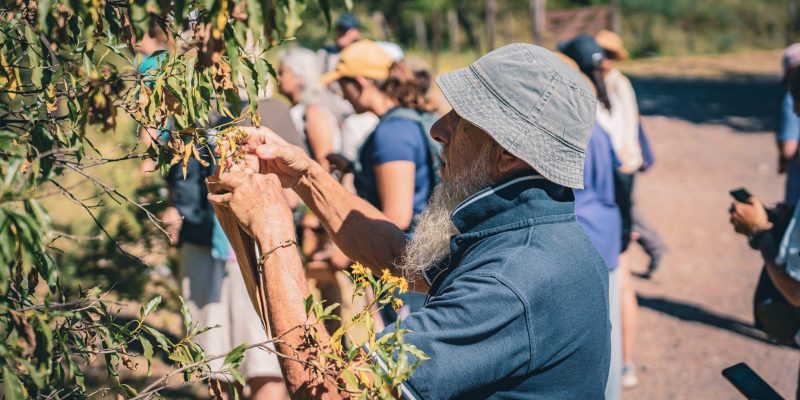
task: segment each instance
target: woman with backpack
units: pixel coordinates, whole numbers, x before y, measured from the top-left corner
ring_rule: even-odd
[[[355,189],[360,196],[382,211],[395,224],[409,233],[413,232],[414,220],[425,208],[436,180],[436,157],[425,126],[427,106],[422,92],[413,73],[401,63],[395,63],[379,45],[369,40],[362,40],[352,44],[343,50],[335,70],[323,76],[323,83],[338,81],[342,89],[343,95],[353,106],[357,113],[369,111],[380,117],[380,122],[364,142],[352,164],[347,167],[340,167],[353,172],[355,176]],[[408,307],[401,310],[400,315],[424,305],[424,296],[418,295],[403,299]],[[396,316],[384,315],[387,323],[393,322]]]

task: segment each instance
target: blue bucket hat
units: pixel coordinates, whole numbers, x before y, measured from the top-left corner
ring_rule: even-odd
[[[484,131],[506,150],[529,165],[549,181],[571,188],[583,189],[583,171],[585,155],[594,122],[597,104],[594,94],[580,74],[547,49],[529,44],[511,44],[488,53],[469,66],[438,76],[437,83],[447,100],[458,115]]]

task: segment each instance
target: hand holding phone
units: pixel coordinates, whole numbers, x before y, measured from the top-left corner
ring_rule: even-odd
[[[734,189],[730,191],[730,195],[737,201],[742,203],[746,203],[752,198],[752,194],[744,188],[742,187],[740,188]]]

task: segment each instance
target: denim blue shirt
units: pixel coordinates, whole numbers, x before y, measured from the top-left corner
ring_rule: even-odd
[[[432,358],[420,365],[402,387],[405,398],[428,399],[472,399],[493,398],[516,399],[603,399],[610,354],[608,303],[608,275],[605,263],[576,222],[572,190],[551,183],[538,176],[523,176],[475,193],[452,212],[452,220],[460,233],[452,238],[449,263],[426,274],[431,286],[426,305],[403,320],[400,326],[412,330],[403,337]],[[395,329],[391,324],[386,331]]]

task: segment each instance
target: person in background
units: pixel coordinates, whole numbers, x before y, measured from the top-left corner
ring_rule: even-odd
[[[632,224],[631,211],[631,194],[633,174],[622,174],[618,165],[614,174],[615,201],[619,209],[622,223],[620,254],[618,262],[620,285],[623,366],[622,371],[622,388],[630,388],[638,384],[633,361],[633,352],[635,340],[638,305],[635,292],[633,288],[630,270],[626,264],[624,255],[630,241]],[[606,56],[604,50],[600,47],[595,38],[589,35],[583,34],[568,41],[560,43],[558,47],[560,51],[574,60],[582,71],[595,86],[599,105],[597,109],[597,122],[609,136],[613,146],[614,140],[614,135],[601,121],[603,113],[608,113],[613,107],[604,79],[602,65]],[[615,152],[621,165],[619,150],[615,147]],[[609,129],[615,129],[612,125]]]
[[[406,232],[413,231],[415,218],[426,208],[435,180],[434,162],[421,115],[426,109],[425,99],[418,86],[413,73],[402,64],[396,62],[377,44],[368,40],[362,40],[347,47],[342,53],[336,69],[322,77],[325,82],[338,81],[343,91],[344,96],[358,113],[371,112],[380,118],[379,123],[359,149],[353,166],[356,193],[384,213],[393,223]],[[424,302],[424,295],[407,293],[401,297],[407,306],[400,310],[400,315],[418,309]],[[384,322],[389,323],[396,319],[391,309],[384,308]]]
[[[143,57],[137,68],[137,72],[144,75],[143,84],[147,85],[152,88],[156,79],[155,77],[159,74],[158,68],[161,61],[168,54],[163,50],[167,49],[169,39],[160,26],[152,19],[146,32],[145,30],[142,38],[135,47],[135,53]],[[141,127],[139,131],[139,142],[146,148],[150,147],[156,142],[162,139],[163,131],[160,129],[155,130]],[[149,158],[145,158],[140,165],[140,172],[143,174],[151,172],[155,169],[156,165],[155,161]],[[162,51],[159,56],[155,53]]]
[[[779,125],[776,140],[779,155],[778,166],[778,173],[787,174],[784,202],[789,205],[795,204],[800,198],[800,161],[798,157],[798,144],[800,140],[800,118],[795,112],[795,103],[789,89],[789,79],[800,66],[800,43],[795,43],[785,49],[782,56],[783,82],[786,90],[783,96]]]
[[[348,46],[362,39],[361,26],[356,16],[350,13],[341,13],[335,24],[335,37],[333,43],[322,48],[319,52],[322,59],[322,72],[328,72],[334,70],[338,62],[339,53]]]
[[[643,276],[649,279],[658,268],[667,250],[666,244],[660,234],[647,223],[633,201],[633,180],[635,174],[644,171],[652,165],[653,158],[642,127],[635,93],[629,80],[615,67],[615,63],[626,60],[628,53],[619,34],[606,30],[602,30],[595,35],[595,39],[605,52],[605,57],[600,64],[600,69],[612,108],[601,108],[598,113],[598,121],[610,135],[613,144],[621,163],[617,178],[623,186],[619,189],[631,192],[622,196],[631,198],[629,216],[627,210],[623,215],[626,219],[624,229],[631,232],[625,234],[640,244],[651,259]]]
[[[341,137],[340,122],[331,110],[332,95],[326,90],[320,79],[320,69],[317,56],[310,50],[303,48],[292,48],[282,55],[279,70],[278,91],[289,99],[292,105],[290,112],[297,131],[303,135],[309,152],[312,158],[324,167],[328,167],[327,156],[331,153],[339,151],[341,146]]]
[[[614,175],[618,162],[608,135],[595,121],[589,141],[584,160],[584,188],[574,190],[575,200],[575,212],[578,223],[600,254],[608,270],[609,288],[608,292],[609,314],[611,325],[611,355],[608,378],[605,390],[605,400],[619,400],[621,396],[622,350],[621,306],[621,291],[619,261],[622,233],[622,220],[615,198]],[[581,70],[574,60],[563,54],[557,53],[565,62],[576,70]],[[585,47],[590,55],[598,52],[597,48]],[[590,87],[594,88],[589,77],[584,75]]]
[[[265,342],[267,338],[260,321],[248,296],[242,274],[234,253],[206,197],[207,193],[205,178],[213,173],[213,165],[204,168],[197,160],[190,159],[187,166],[185,179],[181,163],[171,167],[166,177],[169,207],[161,217],[165,222],[173,243],[179,247],[179,263],[181,291],[195,322],[201,327],[219,325],[196,338],[196,342],[209,354],[214,355],[227,353],[240,344]],[[257,349],[249,349],[239,369],[245,377],[250,393],[249,398],[255,400],[283,400],[288,396],[277,358],[273,353]],[[289,140],[297,134],[287,130],[286,122],[290,117],[286,106],[274,100],[264,100],[259,102],[259,112],[263,122]],[[213,374],[212,378],[226,383],[231,381],[232,377],[221,374]],[[212,371],[221,368],[221,359],[210,364]],[[200,148],[201,155],[210,162],[210,156],[205,148]],[[294,127],[288,121],[288,127],[293,131]]]

